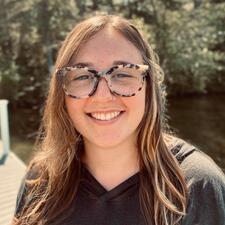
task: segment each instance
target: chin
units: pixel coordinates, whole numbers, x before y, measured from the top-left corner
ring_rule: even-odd
[[[108,139],[110,140],[105,139],[105,140],[100,141],[96,141],[92,144],[98,146],[101,148],[112,148],[117,146],[121,144],[121,142],[117,140]]]
[[[88,141],[88,145],[93,146],[95,146],[101,148],[105,148],[105,149],[109,148],[113,148],[123,144],[124,140],[125,139],[119,139],[118,137],[116,138],[109,137],[107,138],[108,137],[105,137],[101,138],[96,138],[93,140],[86,140]]]

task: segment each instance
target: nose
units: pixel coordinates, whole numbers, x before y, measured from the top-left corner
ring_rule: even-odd
[[[111,100],[115,97],[113,93],[110,90],[108,86],[107,80],[103,77],[101,77],[99,81],[98,86],[94,94],[93,93],[93,97],[98,99],[105,100]]]

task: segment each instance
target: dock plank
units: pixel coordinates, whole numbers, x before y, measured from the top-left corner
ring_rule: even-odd
[[[26,165],[12,152],[11,151],[3,164],[0,164],[0,225],[8,225],[10,224],[13,217],[14,212],[16,203],[16,199],[17,195],[22,179],[25,174],[26,169]],[[0,142],[0,156],[2,155],[2,151],[1,144]]]

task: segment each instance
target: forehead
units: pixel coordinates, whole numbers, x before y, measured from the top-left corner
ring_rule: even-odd
[[[72,58],[72,63],[85,63],[92,64],[95,68],[103,69],[114,64],[115,61],[123,61],[136,64],[140,64],[143,63],[142,57],[140,51],[128,40],[120,33],[111,27],[107,27],[100,31],[83,45],[79,52]]]

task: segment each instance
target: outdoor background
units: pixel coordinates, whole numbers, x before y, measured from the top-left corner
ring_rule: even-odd
[[[0,99],[9,99],[9,116],[11,140],[11,148],[24,162],[28,163],[43,110],[49,81],[59,47],[68,32],[82,19],[98,11],[103,11],[107,13],[119,14],[127,18],[133,19],[138,27],[142,29],[150,43],[159,56],[161,65],[165,73],[165,82],[167,86],[168,98],[168,111],[169,125],[179,136],[192,143],[211,156],[219,166],[225,169],[225,21],[225,0],[219,0],[81,0],[0,0]]]

